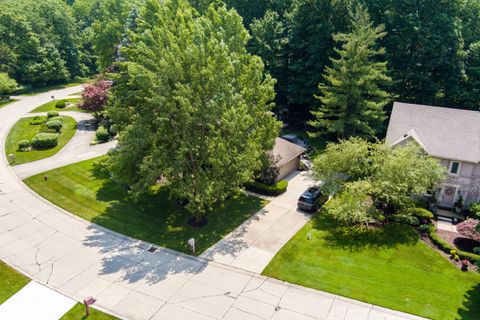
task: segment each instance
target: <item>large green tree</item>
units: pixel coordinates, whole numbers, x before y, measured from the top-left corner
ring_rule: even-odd
[[[387,62],[380,60],[386,51],[378,46],[378,40],[386,36],[382,25],[374,27],[367,10],[358,6],[353,16],[352,30],[349,34],[341,33],[335,35],[334,39],[337,43],[341,43],[341,47],[335,50],[339,58],[331,58],[332,67],[327,67],[324,82],[319,85],[321,95],[316,97],[321,101],[321,106],[312,113],[316,118],[308,123],[319,131],[312,132],[312,135],[334,135],[341,138],[356,136],[369,138],[374,137],[382,128],[386,115],[384,108],[391,101],[392,97],[385,89],[393,81],[387,74]]]
[[[270,112],[274,95],[274,80],[263,72],[264,67],[260,58],[247,53],[246,48],[249,37],[238,14],[220,4],[210,5],[201,16],[186,0],[170,0],[166,1],[148,0],[141,9],[137,19],[135,31],[130,31],[129,42],[122,50],[122,57],[125,61],[119,63],[120,72],[112,89],[115,103],[109,108],[109,115],[122,131],[118,151],[111,156],[111,168],[116,178],[131,186],[133,194],[144,192],[162,176],[170,185],[169,189],[174,197],[188,200],[187,207],[198,220],[218,201],[222,200],[236,188],[253,178],[253,172],[260,168],[263,154],[272,147],[280,125]]]

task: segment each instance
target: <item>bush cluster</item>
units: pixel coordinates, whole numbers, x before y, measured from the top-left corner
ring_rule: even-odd
[[[259,194],[271,196],[276,196],[281,194],[286,191],[288,185],[288,181],[282,180],[272,185],[265,184],[257,181],[254,181],[246,184],[245,187],[248,190]]]
[[[59,100],[61,101],[56,102],[55,107],[61,109],[65,108],[67,105],[67,103],[63,100]]]
[[[39,133],[32,139],[31,143],[34,148],[40,149],[44,149],[54,147],[57,145],[58,141],[58,134],[56,133]]]
[[[104,142],[108,141],[109,137],[109,133],[107,129],[103,126],[101,126],[97,129],[96,133],[96,137],[97,141],[101,143]]]
[[[49,119],[54,117],[58,117],[59,116],[59,112],[57,111],[49,111],[47,114],[47,118],[49,118]]]
[[[60,121],[62,124],[64,120],[64,118],[60,116],[55,116],[50,118],[49,117],[48,121]]]

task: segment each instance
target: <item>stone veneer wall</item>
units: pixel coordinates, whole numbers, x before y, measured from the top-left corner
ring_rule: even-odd
[[[467,207],[471,203],[480,200],[480,177],[475,177],[469,178],[454,176],[448,176],[444,184],[451,185],[456,185],[460,186],[459,191],[462,196],[464,200],[464,206]]]

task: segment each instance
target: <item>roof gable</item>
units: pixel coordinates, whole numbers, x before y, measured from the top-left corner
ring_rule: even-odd
[[[480,161],[480,112],[467,110],[420,105],[395,102],[393,108],[388,128],[386,140],[388,144],[395,145],[408,138],[413,139],[418,143],[431,155],[438,158],[451,159],[475,163]]]

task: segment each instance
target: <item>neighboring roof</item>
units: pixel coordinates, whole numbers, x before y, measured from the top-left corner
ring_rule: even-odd
[[[393,108],[388,128],[386,140],[388,144],[393,145],[401,143],[407,139],[414,139],[418,143],[431,155],[435,157],[476,163],[480,161],[480,111],[475,111],[411,104],[395,102]]]
[[[281,138],[276,138],[275,145],[273,151],[274,156],[280,156],[280,160],[277,164],[278,167],[281,167],[293,159],[299,156],[304,153],[306,149],[298,145]]]

